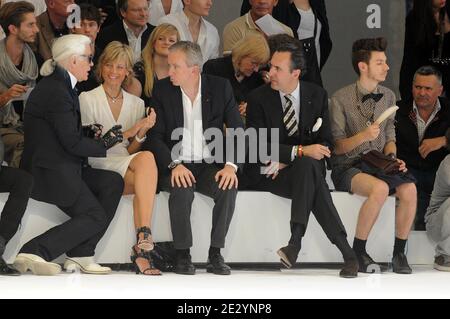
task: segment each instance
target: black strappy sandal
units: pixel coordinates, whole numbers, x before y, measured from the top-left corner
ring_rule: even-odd
[[[157,268],[155,267],[149,251],[145,251],[141,249],[137,248],[140,250],[138,252],[135,245],[132,247],[133,253],[134,254],[130,256],[132,262],[135,270],[136,274],[153,275],[162,275],[161,271]],[[142,271],[141,270],[137,262],[137,258],[142,258],[147,260],[150,266]],[[147,271],[155,271],[156,270],[159,272],[155,273],[147,273]]]

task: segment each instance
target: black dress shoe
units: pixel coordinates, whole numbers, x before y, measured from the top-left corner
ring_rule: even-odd
[[[174,272],[178,274],[190,275],[194,275],[196,270],[191,260],[191,255],[186,255],[188,256],[177,256],[176,266],[175,267]]]
[[[283,247],[278,250],[277,253],[280,257],[280,261],[286,268],[290,268],[295,264],[298,257],[298,254],[300,250],[297,246],[287,244],[289,245],[288,246]]]
[[[385,266],[377,263],[366,253],[361,255],[357,255],[357,257],[359,264],[359,272],[366,273],[374,273],[385,272],[389,269]]]
[[[400,253],[393,257],[392,262],[393,268],[393,272],[400,274],[411,274],[412,270],[409,265],[407,259],[406,255],[404,253]]]
[[[7,265],[7,264],[1,256],[0,258],[0,275],[11,276],[19,276],[20,274],[20,272],[13,268]]]
[[[341,270],[339,274],[340,277],[345,278],[353,278],[357,277],[358,272],[359,268],[359,264],[357,259],[350,259],[345,261],[344,266]]]
[[[230,275],[231,271],[231,268],[227,265],[225,264],[223,256],[220,254],[216,254],[214,255],[209,257],[207,262],[206,269],[208,273],[213,273],[219,275]]]

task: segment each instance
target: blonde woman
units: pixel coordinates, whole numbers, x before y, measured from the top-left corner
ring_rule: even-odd
[[[170,46],[179,41],[180,39],[177,29],[172,24],[161,24],[154,29],[142,53],[142,61],[136,63],[134,70],[137,78],[140,82],[142,86],[142,93],[141,97],[144,101],[146,106],[150,106],[153,87],[155,82],[158,80],[168,77],[169,67],[167,59]]]
[[[146,117],[144,103],[140,98],[126,92],[122,87],[129,79],[132,73],[132,59],[133,55],[130,47],[114,40],[105,49],[99,59],[96,74],[102,84],[93,90],[80,94],[80,106],[82,121],[86,125],[97,123],[103,126],[103,132],[116,125],[122,125],[124,141],[108,150],[106,158],[89,158],[89,164],[95,168],[115,171],[124,178],[124,195],[134,194],[133,206],[134,212],[134,221],[137,232],[137,242],[132,248],[133,253],[131,257],[136,269],[136,273],[141,273],[147,275],[160,275],[160,271],[154,267],[149,253],[153,248],[150,225],[157,182],[157,170],[153,154],[147,151],[139,151],[148,131],[155,124],[156,114],[152,109]]]
[[[265,38],[260,35],[248,35],[235,45],[232,50],[231,55],[207,61],[203,67],[203,73],[219,76],[228,79],[232,86],[235,98],[239,105],[239,109],[241,116],[245,117],[246,114],[247,96],[252,90],[262,85],[266,82],[269,82],[268,73],[264,71],[259,73],[260,68],[268,62],[270,55],[269,47]]]

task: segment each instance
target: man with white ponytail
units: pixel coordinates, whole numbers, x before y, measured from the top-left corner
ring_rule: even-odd
[[[106,274],[112,270],[107,267],[102,267],[94,262],[95,247],[105,232],[114,215],[123,190],[123,179],[118,173],[90,168],[85,165],[87,157],[106,157],[106,150],[122,140],[122,134],[118,128],[111,129],[101,137],[101,126],[95,124],[85,128],[81,126],[78,96],[74,88],[77,82],[86,80],[92,64],[90,39],[83,35],[66,35],[57,39],[52,46],[53,59],[46,61],[41,69],[41,74],[44,78],[39,82],[28,99],[24,118],[25,126],[25,145],[21,166],[33,175],[35,181],[31,197],[37,200],[57,205],[65,213],[70,217],[68,221],[51,229],[25,244],[16,258],[14,264],[15,268],[23,274],[29,270],[38,275],[55,275],[61,271],[61,266],[50,262],[65,252],[67,256],[65,267],[69,272],[78,269],[85,273]]]

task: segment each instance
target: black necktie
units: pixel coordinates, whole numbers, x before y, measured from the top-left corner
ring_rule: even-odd
[[[363,103],[369,99],[373,99],[376,103],[377,102],[383,97],[383,94],[381,93],[371,93],[364,95],[362,99],[362,101]]]
[[[291,95],[287,94],[289,95],[285,95],[286,102],[285,107],[285,109],[283,113],[283,121],[286,129],[288,133],[288,136],[292,136],[296,134],[298,131],[298,126],[297,121],[295,115],[295,109],[293,105],[293,103],[291,99]]]

